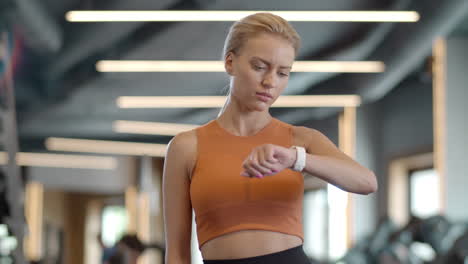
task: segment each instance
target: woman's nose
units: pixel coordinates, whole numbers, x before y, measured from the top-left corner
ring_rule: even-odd
[[[274,75],[270,73],[266,73],[263,78],[262,83],[263,86],[268,89],[274,88],[276,84],[276,81]]]

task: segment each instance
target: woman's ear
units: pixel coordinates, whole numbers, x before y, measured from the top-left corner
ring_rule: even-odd
[[[226,56],[224,62],[225,69],[227,73],[231,76],[235,75],[234,74],[233,63],[233,55],[235,55],[231,52],[229,52]]]

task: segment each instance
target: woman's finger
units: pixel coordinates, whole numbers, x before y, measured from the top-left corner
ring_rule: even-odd
[[[251,167],[252,167],[261,174],[256,176],[263,176],[267,174],[271,174],[271,170],[267,167],[264,167],[259,161],[261,158],[262,152],[261,150],[258,150],[254,151],[251,157],[250,162]]]
[[[253,159],[252,155],[251,155],[244,161],[243,165],[243,169],[244,167],[246,173],[251,177],[259,177],[264,175],[254,167],[253,164],[254,163],[252,159]]]
[[[271,168],[273,165],[273,163],[270,163],[266,158],[266,152],[265,148],[259,149],[257,156],[258,164],[264,168],[268,169],[271,174],[271,171],[272,173]]]
[[[285,168],[281,168],[280,160],[274,157],[275,149],[277,146],[270,144],[266,144],[261,146],[254,149],[246,159],[243,164],[244,171],[240,174],[243,176],[256,177],[260,177],[275,174]]]
[[[259,164],[264,167],[269,169],[270,171],[270,175],[274,174],[278,172],[277,168],[279,164],[277,160],[273,159],[268,157],[270,152],[269,148],[265,147],[266,148],[262,148],[262,150],[260,154],[259,155]]]

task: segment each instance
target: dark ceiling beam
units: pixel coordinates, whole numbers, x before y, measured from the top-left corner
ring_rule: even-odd
[[[116,23],[91,23],[93,24],[82,23],[79,28],[79,32],[76,32],[76,40],[71,43],[48,67],[46,71],[46,78],[50,80],[56,80],[77,73],[90,71],[95,72],[94,66],[97,59],[112,58],[118,59],[119,56],[137,48],[148,39],[154,37],[155,34],[169,28],[173,23],[133,22],[119,23],[118,31],[116,28]],[[162,1],[160,4],[152,6],[153,9],[164,10],[179,10],[197,8],[199,7],[194,1]],[[120,10],[119,6],[108,6],[107,10]]]
[[[119,23],[118,27],[113,23],[84,23],[73,27],[76,31],[70,34],[67,44],[43,70],[43,90],[44,100],[30,101],[31,109],[41,109],[40,112],[45,111],[55,104],[65,100],[77,87],[81,87],[86,82],[90,82],[101,75],[95,69],[96,60],[110,58],[118,58],[119,54],[124,54],[134,49],[159,32],[168,28],[171,23],[136,23]],[[197,4],[192,1],[186,1],[163,0],[155,2],[140,1],[140,5],[149,5],[154,9],[187,9],[196,7]],[[105,6],[107,10],[114,10],[127,9],[130,2],[123,0],[121,1],[113,1]],[[38,112],[24,112],[20,119],[21,123],[35,118]]]
[[[394,25],[393,23],[372,23],[368,26],[363,28],[361,32],[350,33],[342,38],[341,43],[334,45],[334,48],[327,47],[328,51],[319,51],[313,54],[309,54],[299,60],[313,60],[318,58],[317,54],[326,54],[325,56],[321,55],[319,59],[322,60],[361,60],[365,58],[375,50],[382,42],[387,34],[390,32]],[[339,75],[339,73],[297,73],[293,75],[285,92],[287,94],[303,94],[309,88],[335,76]],[[410,0],[396,0],[385,10],[390,11],[396,11],[405,10],[409,4]],[[353,39],[350,43],[349,39]]]
[[[0,26],[10,15],[14,9],[14,0],[3,0],[1,1],[0,2]]]
[[[63,44],[63,35],[59,26],[47,13],[42,4],[35,0],[15,0],[14,3],[17,15],[12,17],[15,24],[19,24],[22,31],[22,35],[26,41],[26,44],[31,48],[41,54],[53,54],[59,51]]]
[[[362,98],[364,102],[371,102],[380,99],[398,84],[424,60],[431,52],[434,39],[440,36],[445,36],[451,32],[454,28],[464,17],[468,10],[468,1],[464,0],[440,1],[432,0],[434,1],[415,1],[415,5],[413,9],[419,11],[421,15],[421,20],[417,23],[409,25],[398,24],[387,36],[385,41],[370,55],[370,59],[384,60],[386,67],[386,71],[382,74],[363,74],[348,76],[347,82],[342,81],[353,87]]]
[[[159,33],[169,29],[176,22],[160,23],[154,23],[150,22],[144,23],[137,22],[135,23],[121,23],[117,29],[114,23],[95,23],[92,25],[81,25],[77,28],[85,28],[82,32],[77,35],[77,40],[71,42],[72,44],[49,65],[45,71],[44,82],[45,84],[43,90],[49,100],[45,105],[41,106],[43,109],[65,100],[68,96],[87,83],[91,82],[103,75],[95,70],[95,62],[102,59],[118,59],[138,48]],[[181,0],[175,2],[167,3],[172,0],[158,2],[152,5],[151,8],[163,10],[179,10],[202,9],[197,2]],[[119,9],[119,6],[111,6],[106,9]],[[29,119],[28,115],[23,119]]]
[[[441,2],[435,1],[416,1],[408,8],[419,12],[421,16],[421,20],[417,23],[408,25],[402,24],[397,24],[386,37],[384,41],[378,46],[376,50],[369,55],[369,60],[379,60],[384,61],[386,68],[385,73],[377,73],[343,74],[324,81],[314,86],[309,87],[307,94],[357,94],[361,96],[363,104],[375,102],[383,97],[423,63],[430,54],[434,39],[439,36],[444,36],[451,32],[467,13],[468,7],[468,1],[464,0],[458,0]],[[297,123],[306,122],[308,117],[304,114],[301,119],[296,120]],[[328,113],[335,116],[339,111]],[[300,118],[300,114],[295,115]]]

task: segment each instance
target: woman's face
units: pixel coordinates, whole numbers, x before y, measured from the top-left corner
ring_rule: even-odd
[[[225,65],[227,72],[232,76],[231,91],[231,96],[250,111],[265,111],[270,107],[282,92],[287,85],[291,68],[294,61],[295,53],[293,46],[288,41],[281,37],[271,34],[262,34],[254,38],[248,40],[237,54],[230,53],[226,56]]]

